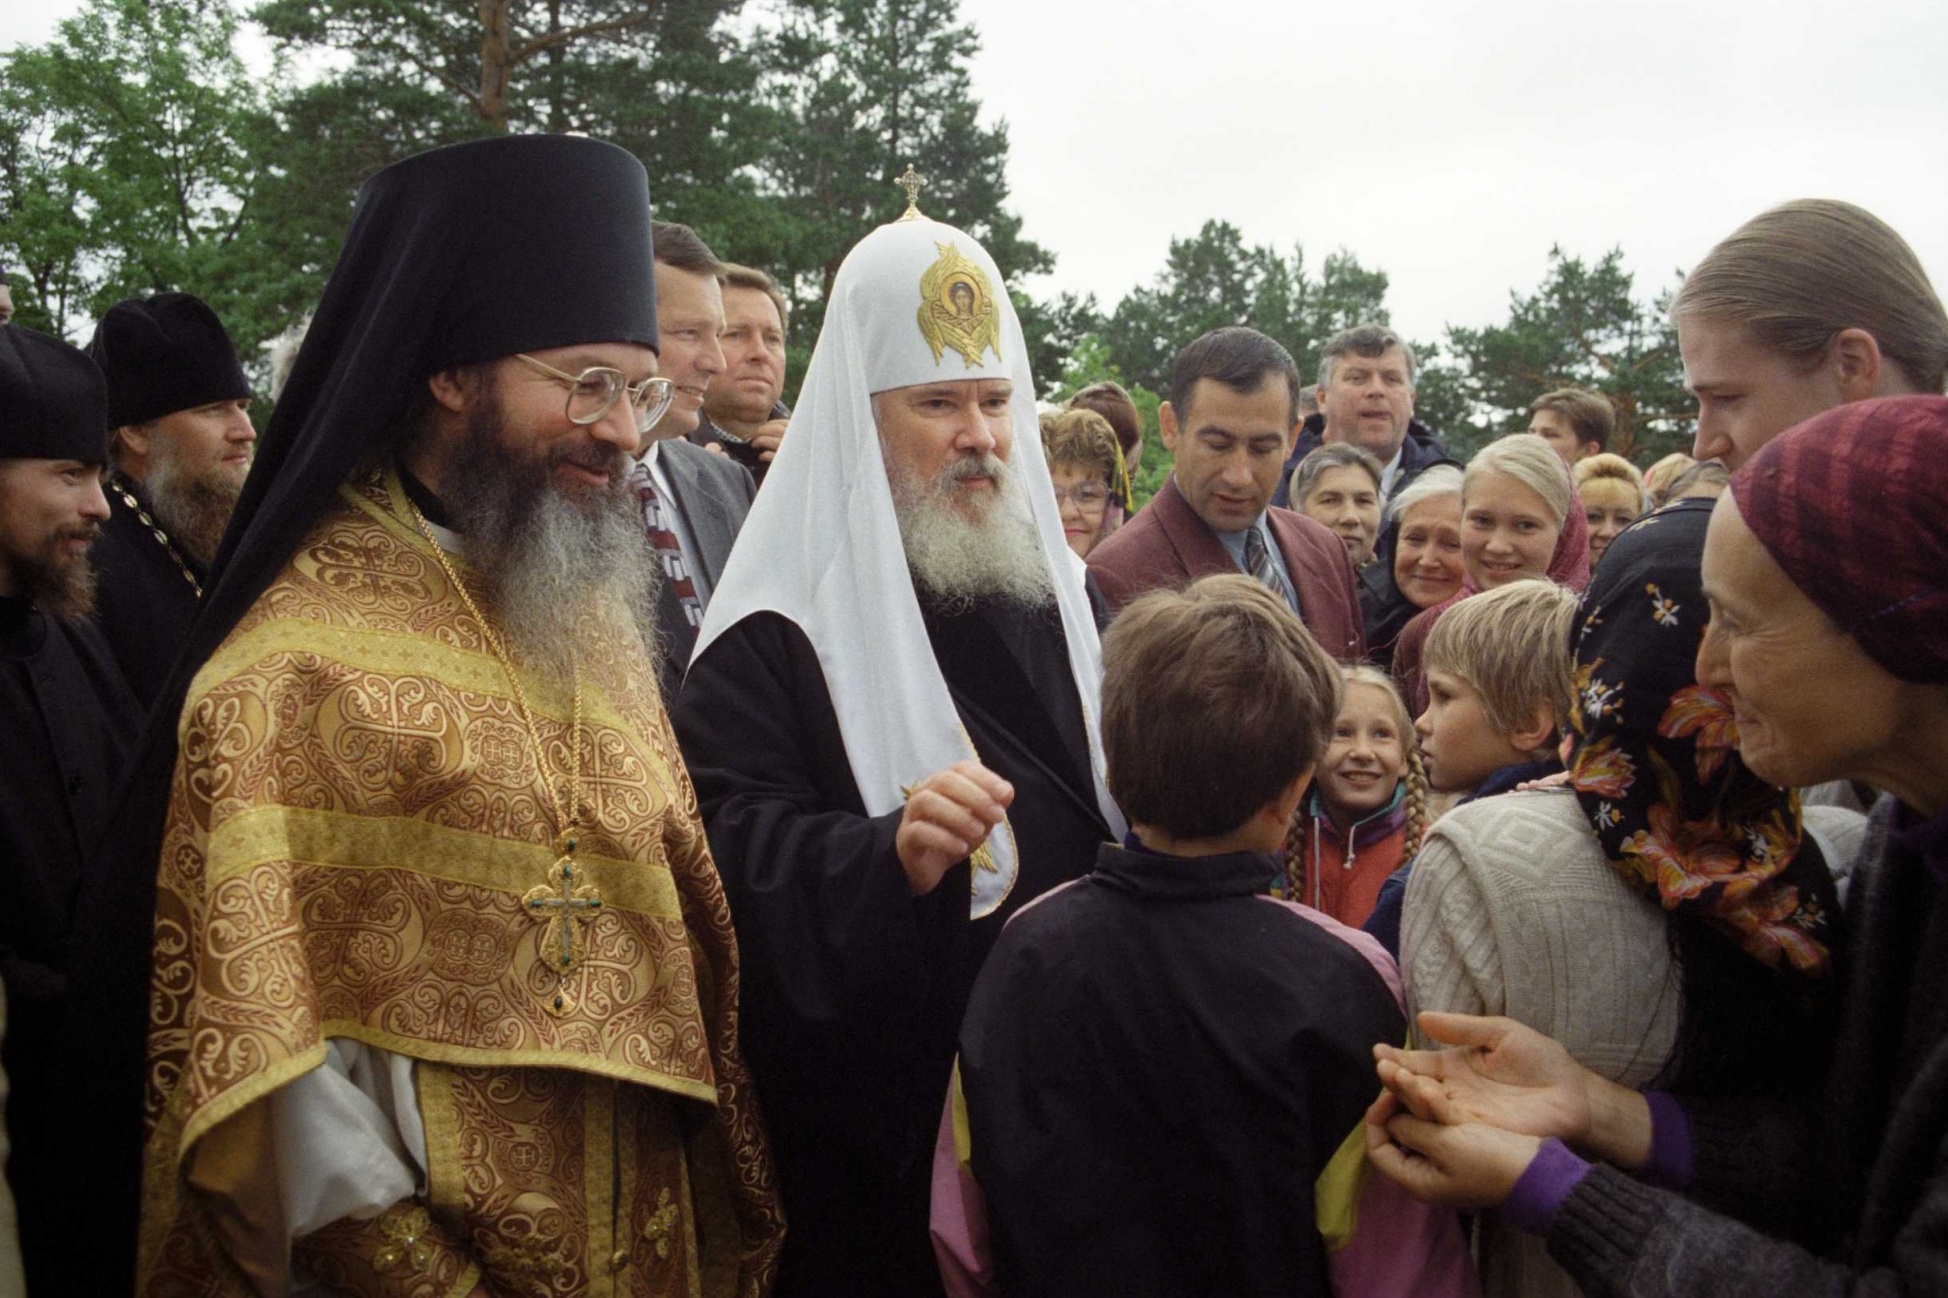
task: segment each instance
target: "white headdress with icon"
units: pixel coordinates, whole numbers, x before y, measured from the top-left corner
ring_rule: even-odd
[[[835,278],[819,338],[789,428],[706,611],[693,663],[725,629],[760,611],[773,611],[799,626],[816,651],[866,812],[876,817],[902,806],[906,789],[959,760],[977,759],[935,659],[908,567],[871,406],[875,392],[949,380],[1006,379],[1013,382],[1013,448],[1009,460],[1051,573],[1088,741],[1097,802],[1118,837],[1126,826],[1104,785],[1099,720],[1101,647],[1081,578],[1066,544],[1043,452],[1023,334],[998,269],[979,243],[953,227],[912,216],[874,230],[851,251]],[[1002,905],[1019,873],[1016,845],[1005,821],[990,837],[972,872],[971,914],[978,919]]]

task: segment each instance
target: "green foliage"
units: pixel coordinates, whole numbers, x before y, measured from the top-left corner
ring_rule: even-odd
[[[1121,301],[1102,331],[1116,362],[1137,382],[1160,392],[1167,390],[1171,360],[1179,349],[1205,332],[1222,326],[1248,324],[1280,342],[1292,353],[1304,380],[1316,375],[1319,348],[1333,334],[1360,322],[1386,323],[1384,272],[1366,269],[1347,251],[1334,252],[1323,261],[1316,276],[1308,273],[1303,249],[1295,246],[1289,259],[1270,246],[1246,247],[1240,231],[1225,221],[1208,221],[1194,238],[1171,240],[1165,267],[1151,286],[1136,288]]]
[[[1566,254],[1552,247],[1545,281],[1530,295],[1512,292],[1507,324],[1448,329],[1446,355],[1431,379],[1438,399],[1454,407],[1445,426],[1452,452],[1463,456],[1495,436],[1526,428],[1529,404],[1545,391],[1568,386],[1585,387],[1606,394],[1617,411],[1617,430],[1610,449],[1645,466],[1669,451],[1689,448],[1692,404],[1684,389],[1675,333],[1668,316],[1668,293],[1649,303],[1638,300],[1618,248],[1591,264]]]
[[[233,51],[237,20],[221,0],[93,0],[44,46],[15,49],[0,66],[0,254],[8,263],[20,319],[32,326],[81,339],[91,330],[91,319],[120,298],[190,288],[230,316],[247,313],[263,270],[254,240],[259,173],[252,151],[266,123],[261,91]]]
[[[864,234],[901,214],[906,200],[892,181],[913,163],[928,182],[918,201],[927,215],[967,231],[986,248],[1008,281],[1050,269],[1054,261],[1044,249],[1021,236],[1021,219],[1005,209],[1006,126],[982,124],[968,69],[980,45],[972,26],[957,22],[955,0],[790,0],[765,43],[763,97],[777,132],[764,161],[758,191],[772,222],[773,243],[757,254],[728,239],[720,251],[765,267],[785,283],[794,302],[792,340],[807,352],[821,322],[823,303],[843,258]],[[1072,302],[1025,313],[1024,326],[1036,321],[1030,344],[1044,362],[1076,334],[1074,321],[1093,315],[1093,305]]]

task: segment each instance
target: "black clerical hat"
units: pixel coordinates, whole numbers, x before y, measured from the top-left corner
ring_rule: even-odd
[[[252,393],[228,333],[214,311],[203,300],[186,293],[173,292],[119,302],[103,316],[87,349],[109,384],[109,428],[145,423],[173,413],[225,401],[250,398]]]
[[[123,790],[122,813],[86,868],[76,920],[77,943],[92,954],[70,989],[70,1022],[88,1026],[68,1039],[62,1075],[86,1079],[76,1103],[103,1119],[76,1135],[77,1196],[86,1178],[89,1225],[100,1238],[135,1238],[140,1116],[157,860],[176,750],[174,725],[190,680],[280,570],[359,465],[384,453],[408,401],[441,369],[531,350],[605,341],[657,345],[653,255],[646,170],[634,156],[613,145],[575,136],[504,136],[433,150],[384,169],[363,186],[345,243],[267,428],[215,561],[194,625],[160,696]],[[90,1250],[79,1264],[101,1276],[75,1292],[127,1290],[132,1260],[124,1250]]]
[[[0,458],[33,458],[105,463],[107,458],[107,393],[99,368],[84,352],[61,340],[15,325],[0,325]]]

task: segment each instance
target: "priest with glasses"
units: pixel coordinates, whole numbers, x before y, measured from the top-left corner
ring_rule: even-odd
[[[572,137],[510,137],[454,146],[396,164],[367,183],[343,253],[265,439],[188,651],[161,703],[179,721],[148,736],[113,885],[85,924],[105,956],[79,1025],[116,1043],[138,988],[153,1007],[139,1089],[122,1056],[99,1058],[107,1115],[140,1090],[145,1156],[136,1291],[222,1293],[753,1295],[770,1286],[783,1229],[769,1154],[737,1035],[738,961],[729,912],[660,697],[654,651],[655,565],[627,473],[672,392],[659,377],[648,196],[642,165],[620,148]],[[111,1186],[83,1226],[112,1241],[119,1170],[111,1157],[89,1170]],[[71,1291],[128,1292],[127,1281],[99,1271]],[[131,959],[133,917],[147,908],[154,928]]]

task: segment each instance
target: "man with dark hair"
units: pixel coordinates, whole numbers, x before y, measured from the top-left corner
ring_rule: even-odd
[[[13,1142],[5,1170],[16,1201],[31,1292],[60,1293],[53,1268],[68,1247],[54,1223],[51,1187],[69,1156],[67,1134],[75,1119],[55,1055],[75,953],[71,923],[84,870],[115,810],[111,798],[141,714],[100,637],[87,620],[96,588],[88,551],[109,511],[99,480],[106,452],[107,401],[99,369],[76,348],[19,326],[0,326],[0,861],[5,867],[6,905],[0,915],[0,973],[7,1009],[3,1059],[9,1084],[6,1130]]]
[[[91,995],[71,1012],[78,1077],[111,1091],[76,1097],[74,1193],[65,1249],[80,1272],[63,1293],[243,1293],[751,1295],[769,1285],[782,1232],[768,1155],[736,1029],[738,965],[730,917],[657,689],[653,658],[655,565],[627,471],[671,395],[657,371],[658,330],[647,177],[639,160],[610,144],[573,136],[500,136],[417,154],[370,178],[234,519],[231,545],[158,706],[125,802],[130,829],[105,866],[117,898],[87,925]],[[131,1110],[146,1117],[137,1276],[128,1267]],[[132,1077],[120,1053],[131,1010],[153,1009],[147,1061]]]
[[[657,609],[662,687],[666,703],[675,699],[708,603],[755,495],[754,478],[743,466],[701,448],[686,438],[698,428],[707,394],[725,375],[725,356],[719,340],[725,318],[721,287],[725,267],[689,226],[657,222],[653,226],[661,372],[674,385],[676,397],[654,429],[630,477],[661,572]]]
[[[1273,504],[1287,506],[1289,476],[1303,458],[1324,442],[1348,442],[1368,451],[1383,464],[1382,503],[1434,463],[1453,463],[1435,432],[1413,418],[1418,364],[1411,347],[1398,334],[1383,326],[1368,324],[1342,331],[1325,343],[1315,393],[1319,412],[1305,418],[1285,467]],[[1382,535],[1381,551],[1391,556],[1391,531]]]
[[[732,458],[749,470],[760,487],[783,438],[790,412],[782,400],[786,369],[787,303],[772,277],[760,270],[732,264],[726,265],[723,280],[724,329],[722,339],[726,371],[709,386],[702,418],[689,440]]]
[[[215,553],[249,470],[256,434],[247,412],[253,395],[226,329],[207,303],[184,292],[118,302],[103,316],[87,349],[105,376],[108,386],[111,470],[106,483],[111,512],[94,555],[101,581],[97,622],[131,689],[146,707],[158,694],[186,637]]]
[[[1103,737],[1111,790],[1132,821],[1127,839],[1095,846],[1088,875],[1049,894],[1008,926],[981,971],[961,1030],[959,1066],[938,1141],[932,1223],[946,1276],[997,1280],[1000,1291],[1026,1298],[1412,1295],[1457,1298],[1475,1292],[1473,1269],[1453,1213],[1426,1208],[1363,1172],[1373,1046],[1395,1044],[1406,1030],[1397,970],[1378,943],[1310,909],[1265,896],[1294,813],[1330,740],[1342,693],[1339,670],[1274,594],[1236,573],[1139,597],[1104,636]]]
[[[1077,871],[1122,825],[1104,786],[1094,720],[1098,638],[1082,576],[1066,543],[1043,455],[1021,330],[993,259],[962,231],[912,216],[867,234],[839,269],[792,434],[739,539],[675,709],[676,726],[734,913],[744,971],[742,1024],[777,1155],[788,1226],[778,1298],[924,1298],[941,1284],[926,1234],[933,1140],[968,988],[1007,916]]]
[[[1572,468],[1582,460],[1604,452],[1615,428],[1615,411],[1609,400],[1599,393],[1577,388],[1565,388],[1543,394],[1531,404],[1531,422],[1526,431],[1542,436]]]
[[[1159,408],[1159,433],[1175,460],[1171,475],[1149,505],[1093,551],[1087,562],[1112,610],[1153,588],[1176,588],[1197,577],[1236,570],[1255,576],[1297,613],[1331,655],[1347,662],[1363,657],[1365,642],[1355,579],[1346,549],[1331,530],[1295,512],[1270,506],[1295,432],[1299,378],[1290,354],[1272,339],[1247,327],[1230,327],[1209,332],[1179,352],[1173,364],[1169,400]]]

